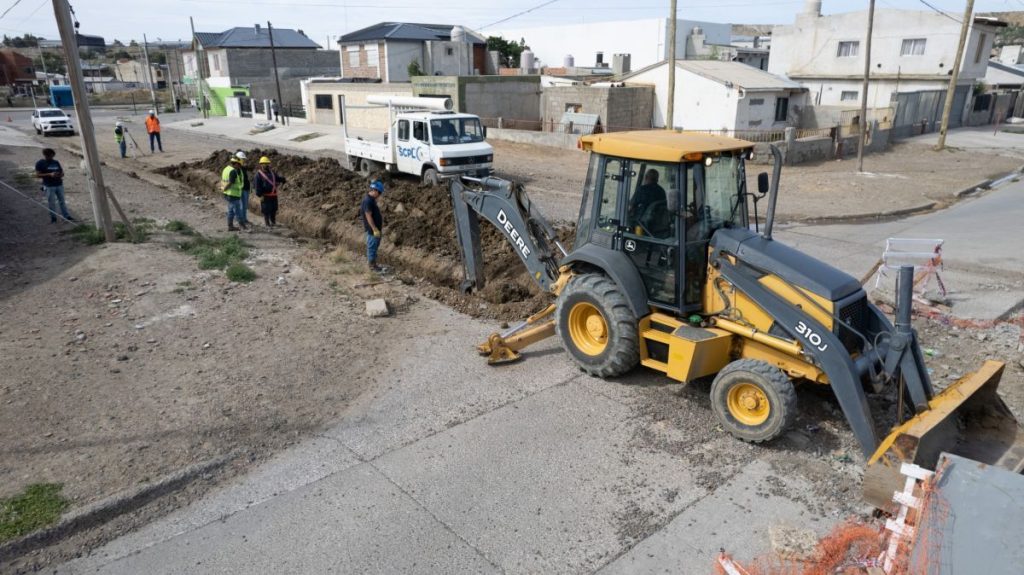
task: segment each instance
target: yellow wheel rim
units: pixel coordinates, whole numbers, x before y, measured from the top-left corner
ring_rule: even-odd
[[[730,388],[728,392],[727,401],[729,412],[736,420],[745,425],[754,426],[762,424],[768,419],[770,412],[770,406],[768,397],[762,389],[756,385],[749,383],[741,383]]]
[[[570,310],[568,320],[569,334],[576,347],[585,354],[592,356],[600,355],[607,348],[608,330],[607,323],[596,306],[586,302],[582,302],[574,305]]]

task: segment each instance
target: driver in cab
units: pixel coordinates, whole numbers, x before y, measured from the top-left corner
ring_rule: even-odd
[[[638,235],[650,235],[659,236],[658,230],[652,229],[665,227],[654,225],[658,220],[668,216],[666,191],[659,184],[659,172],[654,169],[649,169],[644,173],[642,185],[638,187],[630,203],[629,210],[629,220],[634,223],[634,232]]]

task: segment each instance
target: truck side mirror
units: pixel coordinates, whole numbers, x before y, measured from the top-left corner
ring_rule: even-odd
[[[483,136],[486,140],[487,136],[487,128],[488,127],[484,126],[483,125],[482,129]]]
[[[763,196],[767,194],[769,190],[769,177],[767,172],[762,172],[758,174],[757,181],[757,186],[759,195]]]

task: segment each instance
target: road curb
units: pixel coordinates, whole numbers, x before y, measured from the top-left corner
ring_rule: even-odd
[[[184,486],[221,468],[240,455],[241,451],[236,450],[222,456],[191,465],[153,482],[146,483],[117,493],[109,497],[65,514],[56,525],[27,535],[0,545],[0,555],[5,561],[17,558],[31,551],[51,545],[82,531],[102,524],[120,515],[140,508],[156,499],[179,489]]]
[[[831,216],[824,216],[793,220],[786,223],[811,224],[852,223],[904,217],[930,211],[938,205],[938,202],[932,201],[907,208],[904,208],[882,212],[877,212],[858,214],[850,214]]]

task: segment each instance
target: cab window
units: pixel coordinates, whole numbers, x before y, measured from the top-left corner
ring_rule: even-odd
[[[413,123],[413,139],[423,142],[428,142],[427,134],[426,123],[417,121]]]
[[[600,184],[600,198],[597,213],[597,227],[608,232],[616,232],[620,224],[619,213],[619,188],[624,176],[624,161],[616,158],[606,158]]]
[[[398,131],[397,136],[398,140],[403,141],[408,141],[409,137],[409,120],[398,120]]]
[[[677,201],[679,192],[678,171],[678,164],[643,162],[633,161],[632,165],[630,186],[630,196],[627,206],[627,229],[637,235],[662,239],[675,238]]]

